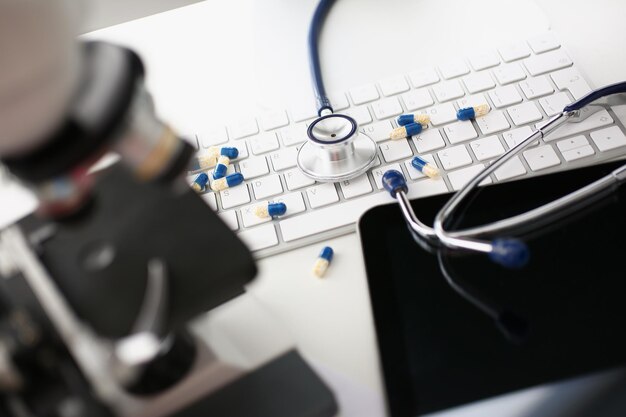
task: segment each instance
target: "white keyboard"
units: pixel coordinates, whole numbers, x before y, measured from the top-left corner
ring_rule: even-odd
[[[419,68],[412,72],[330,95],[335,111],[355,117],[360,130],[378,142],[379,148],[376,164],[368,173],[352,180],[331,184],[318,183],[304,176],[296,166],[296,156],[300,145],[305,142],[307,125],[316,117],[315,104],[298,109],[268,112],[257,117],[195,134],[200,151],[214,145],[238,147],[240,155],[229,168],[229,172],[240,171],[246,180],[243,184],[218,193],[208,192],[201,196],[254,252],[257,257],[264,257],[355,231],[355,224],[362,213],[374,206],[394,201],[382,188],[381,177],[389,168],[402,171],[409,182],[409,198],[416,198],[457,190],[487,164],[526,137],[538,124],[561,111],[565,105],[589,92],[589,87],[554,34],[547,33],[527,41],[502,46],[495,51],[453,60],[435,67]],[[580,123],[572,123],[559,129],[497,171],[487,182],[492,183],[558,171],[601,162],[626,155],[626,138],[623,124],[612,111],[602,110]],[[409,112],[420,112],[430,114],[432,124],[419,135],[406,140],[392,141],[387,139],[398,115]],[[285,216],[273,220],[257,218],[252,211],[257,204],[268,201],[285,202],[288,208]],[[410,165],[410,159],[418,154],[436,164],[443,174],[440,180],[427,179]],[[489,114],[473,121],[458,122],[456,118],[456,109],[486,103],[492,108]]]

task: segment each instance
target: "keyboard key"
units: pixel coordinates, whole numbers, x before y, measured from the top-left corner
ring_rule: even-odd
[[[264,177],[258,178],[252,181],[251,182],[255,197],[258,200],[265,199],[271,196],[279,194],[283,192],[283,188],[280,179],[280,175],[270,175]]]
[[[485,52],[481,53],[474,54],[469,56],[469,61],[474,70],[478,71],[492,67],[500,64],[500,59],[492,52]]]
[[[573,122],[566,123],[543,138],[546,142],[560,139],[565,137],[582,133],[586,131],[609,125],[613,123],[613,119],[606,110],[603,109],[593,114],[583,121],[577,123]],[[591,111],[590,108],[586,108],[587,111]]]
[[[263,204],[267,202],[257,202],[257,203],[245,206],[241,209],[241,213],[243,225],[246,228],[258,225],[259,224],[270,222],[273,219],[269,218],[261,218],[255,215],[254,211],[256,206]]]
[[[403,113],[403,110],[397,98],[395,97],[389,97],[372,103],[372,107],[375,117],[380,120],[399,115]]]
[[[601,152],[607,151],[621,147],[626,146],[626,137],[619,127],[613,126],[608,128],[593,132],[590,134],[591,138],[600,151]]]
[[[249,156],[248,151],[247,144],[245,140],[240,140],[242,141],[232,142],[227,145],[230,147],[234,147],[238,149],[238,157],[234,160],[236,161],[240,161],[248,157]]]
[[[473,126],[471,121],[459,121],[448,125],[444,127],[444,131],[446,134],[450,143],[453,144],[459,143],[467,140],[475,138],[478,136]]]
[[[505,62],[509,62],[524,58],[529,56],[531,52],[528,46],[525,42],[517,42],[501,46],[498,50],[501,56]]]
[[[262,226],[256,227],[246,231],[238,233],[238,237],[246,244],[251,251],[256,251],[278,245],[278,240],[275,228],[273,224],[267,224]]]
[[[526,74],[518,63],[511,63],[509,64],[504,64],[500,66],[493,69],[492,71],[497,80],[501,85],[505,85],[513,82],[522,80],[526,78]]]
[[[514,124],[518,126],[526,124],[534,121],[541,120],[543,117],[541,113],[538,109],[534,102],[524,102],[524,103],[510,107],[507,111],[512,120]]]
[[[405,168],[408,173],[410,179],[414,180],[421,179],[427,176],[421,172],[411,165],[412,160],[408,160],[404,162]],[[430,154],[425,155],[421,155],[419,156],[435,166],[437,166],[434,156]]]
[[[524,60],[525,65],[530,74],[534,76],[542,74],[571,66],[572,62],[563,50],[559,49],[554,51],[548,52],[538,55],[531,56],[531,57]]]
[[[364,174],[354,179],[342,181],[340,184],[343,194],[346,199],[350,199],[353,198],[370,193],[372,191],[372,187],[370,183],[368,175]]]
[[[217,204],[215,193],[209,192],[207,193],[201,194],[201,198],[215,211],[218,209]]]
[[[411,157],[413,154],[411,149],[407,140],[403,139],[401,140],[389,141],[379,146],[386,162],[394,162],[401,159],[405,159]]]
[[[260,123],[264,130],[270,130],[285,126],[289,124],[289,120],[285,111],[286,110],[270,110],[262,113],[260,117]]]
[[[495,87],[495,83],[487,71],[482,72],[474,73],[467,76],[463,78],[463,82],[465,85],[468,91],[472,94],[489,89]]]
[[[256,119],[253,118],[249,119],[245,119],[239,120],[229,126],[230,137],[234,139],[239,139],[245,137],[254,135],[258,133],[259,131]]]
[[[300,213],[305,211],[306,209],[302,195],[299,191],[298,192],[285,194],[272,198],[270,202],[279,203],[283,203],[287,206],[287,210],[284,217]]]
[[[558,142],[556,147],[562,152],[569,151],[580,147],[589,145],[588,141],[584,135],[580,135]]]
[[[362,106],[358,107],[353,107],[347,110],[346,109],[346,114],[354,118],[358,125],[363,125],[372,122],[372,118],[368,109],[367,106]]]
[[[269,170],[267,162],[264,156],[256,157],[249,158],[239,163],[239,168],[241,173],[244,177],[247,180],[251,179],[268,174],[269,174]]]
[[[484,116],[476,118],[476,122],[480,129],[482,133],[486,135],[502,131],[509,128],[510,126],[505,116],[503,111],[496,110],[490,112]]]
[[[433,87],[433,91],[438,101],[441,102],[449,101],[464,96],[465,94],[458,81],[459,80],[454,80],[450,81],[445,81],[434,86]]]
[[[250,202],[250,195],[246,183],[238,186],[226,189],[220,192],[220,195],[222,203],[222,208],[225,210],[241,205],[245,204]]]
[[[380,167],[372,170],[372,175],[374,179],[376,185],[379,190],[383,189],[382,180],[384,173],[390,170],[396,170],[402,172],[400,165],[401,164],[395,163]]]
[[[434,69],[430,67],[424,67],[410,73],[409,77],[412,84],[415,88],[418,88],[433,84],[439,81],[439,77]]]
[[[446,103],[444,104],[438,105],[421,111],[418,113],[427,114],[430,116],[432,126],[437,126],[443,124],[456,120],[456,110],[451,103]]]
[[[587,83],[576,69],[572,68],[568,68],[549,74],[559,90],[566,90],[571,93],[575,100],[579,99],[591,92],[591,89]]]
[[[595,152],[590,145],[585,145],[578,148],[565,151],[561,153],[564,158],[567,162],[570,162],[587,157],[595,154]]]
[[[231,230],[235,231],[239,229],[239,226],[236,213],[234,209],[229,211],[225,211],[218,214],[218,215],[221,219]]]
[[[571,103],[569,96],[565,93],[561,92],[556,94],[542,98],[539,101],[540,105],[549,117],[553,116],[562,112],[565,106]]]
[[[393,127],[390,121],[386,120],[370,124],[360,129],[360,131],[369,137],[377,142],[388,140],[391,131]]]
[[[284,176],[285,178],[287,189],[291,191],[308,186],[313,185],[316,181],[312,179],[303,174],[299,168],[297,168],[285,172]]]
[[[466,96],[457,100],[457,104],[458,108],[462,108],[471,107],[487,104],[488,106],[488,102],[484,94],[474,94],[472,95]]]
[[[526,174],[526,169],[520,161],[519,156],[514,156],[501,167],[496,170],[494,174],[499,181],[502,181],[520,176]]]
[[[335,93],[330,93],[329,92],[328,97],[335,112],[336,111],[343,110],[349,107],[349,102],[345,94],[341,92],[333,92]]]
[[[299,123],[281,130],[279,133],[282,140],[284,146],[292,146],[300,144],[307,140],[307,127],[305,123]]]
[[[413,136],[412,139],[416,148],[418,153],[420,154],[428,152],[444,147],[445,143],[439,129],[432,128],[424,130],[417,136]]]
[[[480,161],[490,160],[503,154],[505,150],[498,138],[498,137],[494,135],[476,140],[471,142],[470,145],[475,156]]]
[[[538,54],[555,49],[559,48],[560,44],[557,40],[553,33],[547,31],[547,33],[534,37],[528,40],[529,45],[536,54]]]
[[[448,173],[447,175],[453,189],[454,190],[458,190],[468,183],[468,182],[485,168],[485,165],[479,164],[475,165]],[[480,185],[490,184],[492,179],[488,177],[482,181]]]
[[[465,146],[463,145],[457,145],[459,146],[450,147],[438,152],[437,154],[441,163],[442,167],[446,170],[450,170],[468,165],[472,163],[472,159]]]
[[[552,86],[548,80],[546,76],[540,76],[536,77],[531,77],[519,83],[520,87],[527,98],[532,100],[533,99],[544,96],[548,94],[552,94],[554,90]]]
[[[530,126],[525,126],[520,128],[510,130],[502,134],[506,142],[509,149],[515,146],[530,136],[534,132]]]
[[[461,59],[456,59],[443,64],[439,66],[439,70],[441,71],[442,75],[445,79],[449,79],[457,77],[469,73],[469,69],[465,62]]]
[[[228,137],[226,129],[224,126],[217,126],[202,130],[197,136],[201,147],[206,148],[213,146],[222,144],[228,142]]]
[[[435,104],[428,90],[426,89],[420,89],[418,90],[412,90],[408,92],[401,95],[402,100],[404,103],[408,111],[412,111],[429,106]]]
[[[253,154],[257,155],[275,150],[279,148],[278,140],[275,133],[267,133],[256,136],[250,139],[250,143],[251,149]]]
[[[551,167],[559,165],[561,163],[556,153],[551,145],[543,145],[535,148],[524,151],[523,155],[531,170],[534,171],[539,171]]]
[[[326,183],[307,189],[306,191],[310,204],[312,208],[316,208],[328,205],[339,201],[338,195],[336,191],[334,183]]]
[[[522,102],[522,98],[515,87],[512,85],[497,88],[489,92],[489,95],[493,103],[496,108],[500,108],[508,106],[514,104]]]
[[[384,96],[389,96],[404,92],[409,90],[409,86],[404,76],[394,76],[396,77],[387,78],[379,82],[379,85]]]
[[[317,110],[316,105],[314,100],[305,100],[307,101],[300,102],[295,105],[291,107],[291,117],[294,122],[300,122],[317,117]]]
[[[269,155],[274,171],[280,171],[285,169],[292,168],[297,166],[297,156],[299,149],[296,147],[289,147],[291,148],[282,149],[278,151],[273,152]]]
[[[374,84],[367,84],[351,89],[349,93],[355,105],[358,105],[379,99],[379,94]]]

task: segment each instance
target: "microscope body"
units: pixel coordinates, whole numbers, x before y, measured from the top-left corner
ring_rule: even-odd
[[[248,249],[186,183],[187,167],[196,150],[156,116],[151,98],[144,85],[144,69],[139,57],[130,50],[105,43],[77,41],[74,28],[81,13],[70,0],[0,0],[0,130],[0,162],[39,198],[38,211],[0,232],[0,415],[17,416],[220,416],[331,416],[337,409],[331,393],[293,349],[284,349],[252,370],[222,360],[210,344],[189,330],[189,321],[243,298],[244,286],[256,276],[256,266]],[[91,167],[108,153],[118,154],[119,161],[95,173]]]

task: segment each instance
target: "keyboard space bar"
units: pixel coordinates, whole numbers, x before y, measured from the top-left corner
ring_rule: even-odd
[[[379,192],[374,194],[348,201],[325,208],[318,209],[296,217],[284,220],[279,223],[285,242],[289,242],[312,235],[355,223],[364,212],[375,206],[396,201],[391,198],[387,192]],[[427,179],[409,185],[409,198],[418,198],[447,192],[448,190],[443,180],[431,180]]]

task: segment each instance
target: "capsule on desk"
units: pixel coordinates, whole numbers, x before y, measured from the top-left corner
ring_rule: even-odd
[[[428,125],[430,122],[430,116],[426,114],[419,114],[415,113],[413,114],[405,114],[401,115],[397,118],[397,122],[399,126],[405,126],[412,123],[418,123],[424,126]]]
[[[213,181],[211,185],[211,189],[216,192],[221,191],[236,186],[240,184],[244,181],[244,176],[240,173],[234,173],[222,178]]]
[[[192,188],[198,193],[206,191],[207,185],[209,181],[209,176],[205,173],[200,173],[196,178],[192,184]]]
[[[220,156],[218,159],[217,164],[214,169],[213,174],[213,179],[219,179],[225,177],[228,167],[230,163],[230,158],[226,156]]]
[[[415,135],[419,134],[424,129],[420,123],[411,123],[407,125],[399,127],[393,130],[390,134],[390,139],[397,140],[409,137]]]
[[[332,248],[327,246],[322,249],[314,265],[313,270],[313,274],[318,277],[323,277],[327,270],[331,262],[334,255],[334,252]]]
[[[464,121],[469,120],[486,115],[490,110],[489,104],[481,104],[481,105],[470,107],[459,109],[457,112],[457,120]]]
[[[286,204],[278,202],[280,203],[268,203],[261,205],[255,207],[254,212],[257,217],[262,218],[270,218],[279,217],[285,215],[287,208]]]
[[[411,165],[419,171],[431,178],[435,178],[439,177],[439,171],[437,167],[427,161],[423,158],[419,156],[415,156],[411,161]]]

